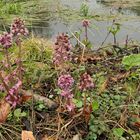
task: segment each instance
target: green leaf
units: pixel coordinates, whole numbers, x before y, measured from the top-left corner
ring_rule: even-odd
[[[99,103],[97,101],[93,101],[92,103],[92,107],[93,111],[100,109],[99,108]]]
[[[126,66],[126,68],[130,69],[131,68],[134,66],[140,66],[140,54],[131,54],[133,55],[126,56],[123,58],[122,63],[122,64]]]
[[[73,101],[77,108],[81,108],[83,106],[83,102],[81,100],[73,99]]]
[[[21,117],[24,117],[28,114],[26,112],[22,112],[21,115]]]
[[[120,137],[118,138],[122,137],[122,136],[124,132],[125,131],[121,128],[115,128],[113,129],[113,133],[116,137]]]
[[[21,109],[19,108],[15,110],[14,113],[15,118],[16,117],[20,117],[21,113]]]
[[[80,108],[83,106],[83,102],[79,100],[76,104],[77,107]]]
[[[45,107],[44,104],[39,104],[39,108],[42,109],[46,108]]]

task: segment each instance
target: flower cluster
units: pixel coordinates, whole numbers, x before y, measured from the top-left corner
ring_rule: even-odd
[[[22,84],[22,81],[18,78],[16,70],[14,70],[11,74],[7,75],[4,79],[3,77],[3,83],[5,83],[6,87],[4,87],[4,86],[0,84],[0,91],[1,91],[3,92],[6,88],[7,92],[6,101],[10,104],[11,104],[12,107],[15,107],[19,102],[19,98],[20,100],[18,93],[19,95],[19,90]],[[11,80],[12,78],[12,82],[11,84]]]
[[[88,28],[86,27],[88,27],[90,23],[88,19],[87,21],[86,19],[82,21],[83,28],[84,27]]]
[[[19,79],[18,81],[9,91],[9,92],[6,97],[6,101],[10,104],[13,106],[11,107],[16,107],[16,106],[19,102],[20,96],[19,98],[18,91],[19,89],[22,84],[22,83]]]
[[[67,75],[61,75],[58,79],[58,85],[61,89],[65,90],[70,89],[74,82],[74,80],[71,76],[70,74],[65,74]]]
[[[19,18],[18,18],[16,19],[15,19],[11,26],[10,33],[7,32],[2,34],[1,36],[0,34],[0,45],[4,47],[6,49],[10,48],[12,45],[13,41],[13,37],[17,37],[16,40],[16,44],[18,40],[19,42],[19,36],[21,35],[25,36],[28,35],[28,31],[24,24],[24,21]]]
[[[11,32],[13,36],[19,36],[23,35],[24,36],[28,35],[28,31],[26,27],[25,26],[24,21],[19,18],[18,18],[14,20],[11,26]]]
[[[53,63],[56,65],[62,64],[63,62],[70,61],[71,59],[71,53],[72,45],[70,43],[68,35],[67,35],[63,33],[62,34],[57,36],[57,39],[55,43],[54,48],[55,49],[53,59]]]
[[[0,45],[4,47],[6,49],[10,48],[12,45],[12,37],[11,33],[7,33],[7,32],[3,34],[0,36]]]
[[[92,79],[90,75],[86,73],[85,73],[81,75],[80,79],[80,83],[79,88],[81,91],[85,91],[90,89],[93,88],[94,88],[94,84]]]
[[[58,79],[58,85],[61,89],[62,90],[61,95],[61,96],[65,97],[66,101],[66,106],[68,110],[68,111],[72,111],[75,107],[75,106],[71,100],[73,97],[73,95],[71,91],[71,88],[74,83],[74,80],[70,74],[64,74],[66,75],[61,75]]]
[[[0,45],[7,51],[4,51],[6,56],[6,61],[3,60],[2,63],[5,67],[6,68],[10,69],[7,77],[6,75],[4,79],[2,74],[1,76],[1,80],[3,84],[4,85],[0,85],[0,89],[1,91],[5,91],[6,89],[7,94],[6,99],[8,103],[12,105],[12,107],[15,107],[19,102],[19,90],[22,84],[22,82],[20,76],[20,75],[23,70],[21,63],[21,49],[19,49],[19,55],[20,53],[18,60],[19,67],[14,70],[11,70],[11,65],[9,55],[9,53],[7,49],[11,47],[14,42],[20,47],[21,39],[22,36],[26,36],[28,33],[28,31],[26,27],[25,26],[24,21],[19,18],[16,18],[11,25],[10,32],[2,33],[4,34],[0,35]],[[4,63],[7,62],[7,64]]]

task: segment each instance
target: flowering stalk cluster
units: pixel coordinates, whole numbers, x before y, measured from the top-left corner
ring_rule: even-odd
[[[0,36],[0,44],[2,47],[4,51],[6,57],[7,63],[8,64],[4,64],[8,69],[8,76],[5,76],[5,78],[2,77],[4,77],[0,71],[0,78],[2,82],[2,85],[0,85],[0,89],[3,90],[5,90],[7,92],[6,101],[12,105],[12,107],[14,107],[18,104],[20,99],[19,95],[19,91],[22,85],[21,73],[23,70],[22,66],[21,65],[21,38],[22,36],[26,36],[28,33],[28,31],[24,24],[24,21],[19,18],[18,18],[13,21],[13,22],[10,29],[10,32],[4,33],[1,35]],[[19,47],[18,68],[14,69],[16,70],[11,70],[11,65],[8,50],[15,42],[18,46]]]
[[[4,32],[6,33],[3,33],[0,37],[0,45],[6,49],[10,48],[12,45],[12,34],[10,33]]]
[[[70,61],[71,59],[71,53],[72,45],[70,43],[68,35],[67,35],[63,33],[59,35],[58,34],[57,39],[54,46],[54,51],[55,49],[53,57],[53,62],[55,65],[59,65],[67,61]]]
[[[90,75],[86,73],[85,73],[81,75],[80,80],[79,89],[82,91],[90,90],[90,89],[94,88],[94,84],[92,79]]]
[[[72,76],[69,74],[64,74],[66,75],[61,75],[58,79],[58,85],[62,91],[61,92],[61,96],[65,97],[66,101],[66,107],[68,110],[69,111],[73,111],[75,107],[75,106],[72,101],[73,95],[71,89],[72,85],[74,84],[74,80]]]
[[[91,90],[93,87],[94,89],[94,84],[90,75],[86,73],[85,73],[81,75],[80,80],[79,89],[83,92],[85,92],[84,97],[83,103],[84,105],[83,110],[83,114],[87,123],[88,123],[89,119],[90,119],[90,115],[92,111],[92,107],[91,102],[92,102],[91,97],[91,93],[90,95],[90,99],[91,101],[89,106],[87,103],[86,91]]]
[[[18,18],[16,19],[15,19],[11,25],[11,34],[14,36],[18,36],[16,37],[23,36],[27,36],[28,35],[28,31],[26,27],[25,26],[24,21],[19,18]]]
[[[15,19],[11,25],[11,35],[12,33],[14,40],[15,38],[15,41],[19,48],[18,63],[19,77],[21,81],[22,79],[22,71],[23,67],[22,69],[21,54],[21,37],[23,36],[27,36],[28,35],[28,31],[26,27],[25,26],[24,21],[19,18]]]
[[[10,89],[8,95],[6,96],[6,100],[10,105],[11,103],[12,107],[16,107],[16,105],[20,103],[20,97],[18,93],[19,90],[22,85],[22,81],[21,81],[18,79],[17,83],[11,88]]]

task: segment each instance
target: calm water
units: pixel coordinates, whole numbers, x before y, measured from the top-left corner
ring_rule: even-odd
[[[121,30],[117,35],[118,42],[122,42],[121,43],[125,42],[126,36],[128,35],[130,39],[135,40],[140,40],[140,19],[139,14],[140,16],[140,12],[139,8],[128,9],[124,9],[120,10],[113,8],[105,6],[104,4],[100,2],[96,2],[96,0],[88,0],[87,3],[91,12],[97,14],[101,14],[105,13],[106,15],[113,14],[111,13],[116,14],[123,13],[124,17],[127,17],[127,15],[131,17],[131,19],[128,18],[128,20],[122,21],[121,22]],[[69,32],[69,29],[73,32],[79,29],[79,27],[82,27],[80,21],[70,22],[64,24],[64,22],[56,19],[56,21],[54,18],[54,20],[46,22],[39,22],[38,25],[32,27],[33,33],[36,35],[34,36],[45,37],[53,38],[57,35],[56,34],[63,32]],[[89,32],[89,38],[90,40],[94,45],[96,47],[100,46],[101,44],[105,38],[108,32],[107,28],[112,24],[112,20],[114,19],[109,19],[111,20],[101,21],[91,20],[91,25],[96,25],[98,29],[90,29]],[[83,1],[81,0],[61,0],[61,4],[69,8],[76,9],[80,9],[80,7]],[[111,34],[106,41],[106,43],[111,43],[113,38],[112,38]]]
[[[107,6],[103,3],[101,1],[103,0],[98,0],[98,2],[95,0],[88,0],[86,1],[89,7],[90,11],[90,13],[92,13],[95,15],[112,15],[123,14],[125,19],[128,15],[128,19],[124,20],[119,20],[121,19],[116,20],[121,24],[121,30],[117,35],[118,42],[124,43],[123,42],[125,41],[127,34],[131,40],[140,40],[140,4],[136,7],[132,7],[131,9],[121,9]],[[74,20],[73,22],[69,22],[63,21],[63,18],[61,18],[57,17],[52,18],[51,16],[50,20],[48,15],[49,15],[48,11],[43,11],[42,14],[37,14],[36,17],[41,20],[33,20],[32,22],[32,26],[29,27],[32,31],[35,36],[54,39],[57,34],[63,32],[68,32],[69,34],[69,29],[73,32],[82,28],[81,21],[77,20],[78,21]],[[92,29],[94,28],[89,29],[89,37],[90,41],[94,44],[95,47],[99,47],[105,38],[108,32],[107,28],[112,24],[113,19],[97,21],[93,19],[92,21],[91,19],[91,26],[93,25],[97,27],[99,29]],[[56,2],[54,2],[54,6],[56,3],[56,8],[58,3],[58,2],[68,8],[79,10],[84,0],[56,0]],[[111,43],[113,38],[110,35],[106,41],[106,43]],[[63,13],[61,13],[61,16],[63,17]],[[43,0],[44,3],[45,0]]]

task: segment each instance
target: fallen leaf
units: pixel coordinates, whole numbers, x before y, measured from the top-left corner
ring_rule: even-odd
[[[0,103],[0,123],[4,123],[5,122],[7,118],[9,113],[10,113],[11,107],[10,109],[10,104],[9,103],[4,100],[6,99],[2,99]]]
[[[46,135],[41,139],[44,140],[55,140],[56,138],[57,137],[53,136],[54,137]]]
[[[35,140],[34,135],[33,137],[33,132],[29,131],[27,131],[23,130],[22,133],[21,138],[22,136],[22,140]]]
[[[92,111],[92,105],[90,104],[91,105],[86,105],[83,110],[83,115],[87,124],[89,123],[87,122],[89,122]]]
[[[134,118],[132,119],[135,120],[132,124],[136,127],[140,128],[140,116],[135,114],[134,114],[130,117]]]
[[[80,138],[79,134],[75,135],[74,135],[72,140],[80,140]]]

